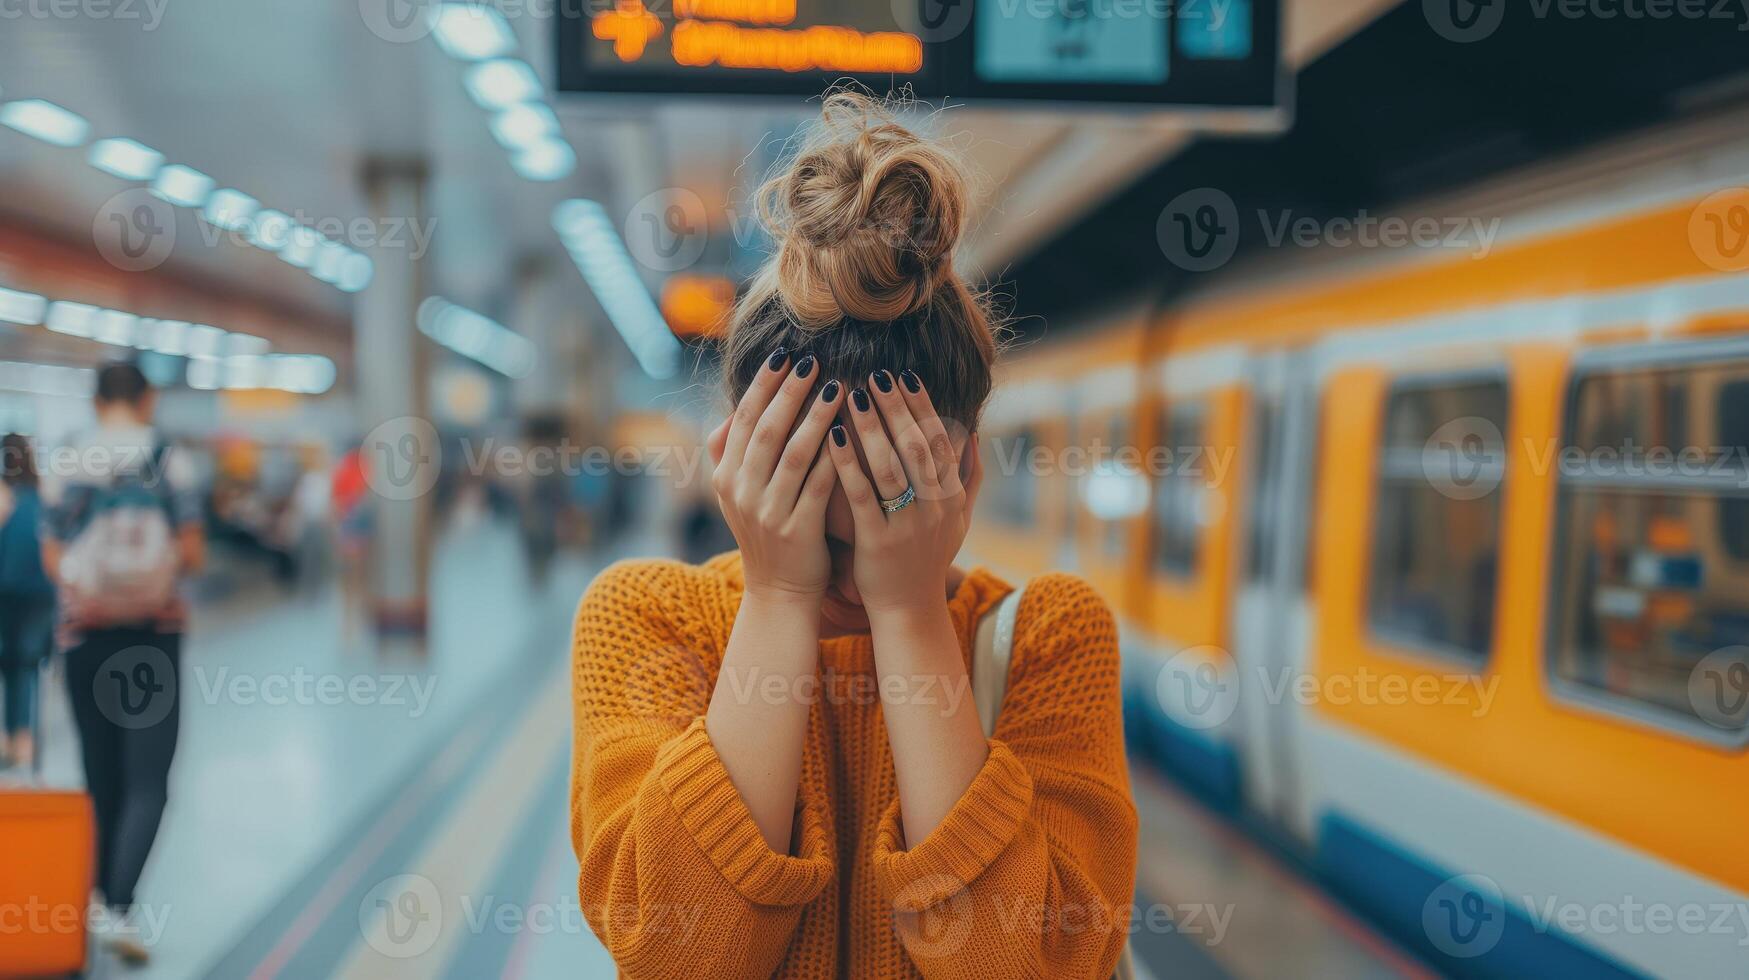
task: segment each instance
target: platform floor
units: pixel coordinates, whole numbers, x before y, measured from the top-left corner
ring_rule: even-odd
[[[347,637],[342,598],[335,588],[294,599],[245,592],[199,609],[185,654],[182,732],[165,823],[138,895],[154,938],[154,961],[140,972],[98,963],[98,976],[250,978],[333,976],[365,978],[612,978],[614,966],[582,918],[575,890],[577,867],[568,842],[569,708],[565,642],[572,608],[601,560],[563,562],[539,591],[527,581],[513,533],[483,521],[445,536],[434,561],[432,634],[428,656],[415,658]],[[1141,976],[1158,978],[1417,977],[1428,973],[1279,859],[1159,777],[1138,768],[1134,780],[1143,826],[1137,902],[1155,928],[1136,928],[1131,941]],[[46,776],[52,784],[75,785],[80,777],[62,690],[51,682],[45,700]],[[238,677],[317,689],[318,679],[332,676],[374,685],[372,696],[338,703],[306,695],[271,703],[236,686]]]

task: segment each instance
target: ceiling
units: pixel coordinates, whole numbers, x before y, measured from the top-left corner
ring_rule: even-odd
[[[1453,43],[1431,29],[1421,4],[1407,4],[1378,17],[1333,52],[1299,71],[1297,120],[1291,132],[1267,140],[1199,137],[1168,157],[1157,158],[1095,206],[1085,208],[1053,238],[1040,240],[1009,269],[1017,285],[1017,321],[1071,328],[1094,304],[1144,295],[1158,298],[1208,283],[1243,264],[1203,275],[1169,264],[1156,244],[1156,224],[1173,199],[1190,189],[1218,188],[1243,216],[1265,210],[1319,220],[1388,208],[1431,195],[1456,192],[1521,167],[1550,160],[1624,132],[1749,103],[1749,64],[1741,25],[1711,18],[1648,20],[1631,18],[1507,16],[1491,34],[1472,43]],[[1240,255],[1264,251],[1263,235],[1240,238]]]
[[[564,296],[595,323],[594,307],[549,224],[553,205],[574,195],[602,200],[610,214],[629,214],[635,202],[664,187],[683,187],[731,221],[713,222],[713,233],[731,231],[775,144],[807,115],[809,104],[604,101],[570,95],[553,101],[579,161],[571,176],[548,184],[518,178],[461,84],[462,67],[420,31],[408,37],[382,26],[383,6],[408,0],[267,3],[221,0],[113,0],[107,17],[9,19],[0,35],[0,99],[42,98],[89,119],[92,138],[127,136],[307,223],[348,222],[370,214],[361,176],[370,161],[422,161],[431,175],[427,206],[432,232],[427,289],[508,322],[521,269],[543,268],[564,279]],[[1011,262],[1127,180],[1184,146],[1184,132],[1165,119],[959,108],[932,116],[928,123],[954,140],[979,176],[979,213],[967,247],[968,267],[999,278]],[[0,220],[80,248],[93,248],[93,225],[108,200],[131,184],[86,165],[83,150],[52,147],[0,127]],[[353,298],[260,250],[202,233],[194,214],[183,211],[173,251],[161,270],[345,323]],[[1392,0],[1287,0],[1287,48],[1295,64],[1308,60],[1392,5]],[[511,20],[525,57],[550,84],[550,21],[531,14],[553,6],[521,3]],[[706,269],[725,266],[735,249],[714,246],[700,260]]]

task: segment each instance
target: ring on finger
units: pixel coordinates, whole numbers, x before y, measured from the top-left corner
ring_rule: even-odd
[[[884,512],[891,514],[906,508],[914,501],[916,495],[914,486],[907,486],[903,492],[895,498],[878,500]]]

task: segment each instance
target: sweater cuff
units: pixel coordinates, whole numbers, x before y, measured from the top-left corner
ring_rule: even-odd
[[[1033,798],[1033,784],[1029,773],[1003,741],[990,739],[987,761],[941,823],[917,846],[905,851],[898,800],[893,801],[881,818],[874,850],[874,868],[882,890],[900,911],[920,911],[945,900],[966,887],[996,860],[1018,833],[1030,811]]]
[[[757,905],[790,906],[805,904],[818,895],[833,874],[832,862],[825,854],[824,826],[812,811],[804,807],[799,857],[779,854],[770,849],[710,741],[701,716],[659,752],[655,765],[658,779],[678,817],[707,858],[742,897]]]

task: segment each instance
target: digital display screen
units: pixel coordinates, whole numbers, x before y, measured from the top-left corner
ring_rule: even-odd
[[[919,75],[924,67],[924,43],[917,33],[898,23],[891,3],[870,3],[865,0],[654,0],[649,8],[640,0],[618,0],[610,8],[594,12],[580,53],[589,72],[612,75],[683,76],[703,78],[808,73]]]
[[[833,83],[852,78],[879,93],[906,87],[917,97],[1026,102],[1101,103],[1168,108],[1276,109],[1283,79],[1279,59],[1279,0],[599,0],[561,15],[557,29],[560,90],[570,92],[720,95],[817,95]]]
[[[1126,16],[1095,16],[1092,8],[1100,3],[1118,9],[1112,0],[1052,0],[1048,3],[1023,0],[992,0],[977,7],[976,20],[975,70],[977,77],[993,81],[1022,81],[1113,82],[1160,85],[1167,80],[1169,69],[1168,27],[1164,5],[1137,3]]]

